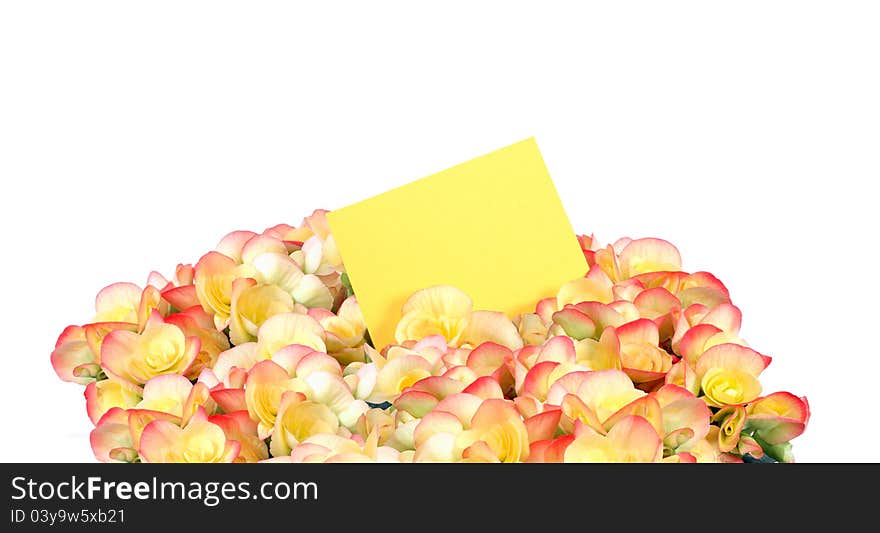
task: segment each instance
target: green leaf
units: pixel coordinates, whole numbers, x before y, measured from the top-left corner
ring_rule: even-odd
[[[340,279],[342,283],[346,290],[346,296],[349,297],[354,295],[354,291],[347,273],[343,272],[341,275]]]
[[[762,448],[766,455],[779,462],[784,463],[789,463],[794,462],[794,457],[792,451],[792,446],[790,442],[786,442],[778,445],[770,445],[765,442],[756,434],[754,438]]]

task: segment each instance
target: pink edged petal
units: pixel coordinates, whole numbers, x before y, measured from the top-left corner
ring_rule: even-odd
[[[192,418],[191,422],[181,429],[177,424],[164,420],[154,420],[144,427],[138,448],[141,458],[146,462],[157,462],[161,463],[172,462],[232,462],[237,456],[240,450],[240,442],[227,440],[222,428],[208,421],[203,411]]]
[[[98,322],[83,326],[85,339],[88,343],[91,350],[96,356],[100,356],[102,344],[105,337],[111,332],[117,330],[124,330],[134,332],[138,332],[138,325],[125,322]],[[101,363],[100,357],[96,357],[96,363]]]
[[[541,440],[539,441],[530,442],[530,450],[528,458],[523,462],[528,463],[545,463],[545,454],[547,449],[553,445],[553,440]]]
[[[178,287],[173,287],[166,289],[161,292],[161,298],[167,302],[175,308],[179,310],[184,310],[194,306],[198,306],[199,302],[194,285],[185,285]]]
[[[585,277],[588,279],[595,281],[603,285],[609,286],[613,285],[613,281],[603,269],[598,265],[594,264],[590,266],[590,267]]]
[[[643,318],[623,324],[615,328],[619,340],[621,344],[649,344],[655,346],[659,346],[659,331],[657,325],[651,320]]]
[[[549,389],[546,398],[546,403],[553,405],[560,405],[563,399],[566,394],[576,394],[581,384],[589,375],[589,371],[574,371],[566,374],[554,382]]]
[[[147,281],[147,286],[152,286],[161,291],[166,288],[174,286],[173,283],[166,278],[160,273],[155,271],[151,271],[148,276]]]
[[[216,251],[231,258],[237,262],[241,262],[241,255],[242,249],[248,241],[258,234],[250,231],[242,231],[240,230],[231,232],[222,238],[215,248]]]
[[[129,430],[127,412],[115,406],[104,414],[90,433],[90,443],[96,459],[102,462],[115,462],[110,456],[111,450],[123,448],[134,448]]]
[[[89,383],[84,392],[88,416],[95,425],[112,408],[130,409],[134,407],[140,399],[141,390],[137,387],[126,382],[121,382],[110,380],[101,380],[103,381]]]
[[[799,398],[787,392],[777,392],[757,400],[747,406],[747,427],[755,430],[755,435],[768,444],[773,445],[783,444],[795,438],[804,432],[810,415],[809,406],[805,398]]]
[[[548,440],[554,437],[563,412],[559,409],[553,409],[542,412],[528,418],[524,422],[528,434],[529,442],[533,443],[537,441]]]
[[[572,435],[566,435],[558,437],[552,441],[551,444],[544,449],[544,463],[564,463],[564,455],[567,448],[576,438]]]
[[[622,278],[617,258],[618,253],[614,246],[609,244],[606,248],[595,250],[593,257],[594,263],[600,267],[613,281],[620,281]],[[621,247],[626,245],[622,239],[618,241]]]
[[[598,302],[585,302],[579,303],[574,306],[577,310],[586,315],[592,320],[595,325],[596,330],[593,337],[599,336],[603,333],[604,329],[610,326],[616,327],[621,325],[626,321],[624,317],[612,307]]]
[[[211,391],[211,397],[214,401],[223,411],[228,413],[242,410],[247,411],[247,405],[244,389],[222,389],[216,389]]]
[[[634,302],[638,295],[645,290],[645,286],[638,280],[634,278],[631,278],[617,283],[612,287],[613,301],[621,301]]]
[[[467,357],[466,365],[474,371],[477,376],[487,376],[491,375],[507,361],[512,358],[513,352],[508,348],[499,344],[491,342],[486,342],[479,345],[472,350]]]
[[[622,369],[632,381],[648,391],[652,387],[644,385],[666,379],[665,378],[667,372],[657,371],[653,371],[623,367]]]
[[[416,450],[430,438],[439,433],[447,433],[456,435],[464,430],[462,422],[452,413],[441,411],[434,411],[429,413],[419,422],[414,431],[413,436]]]
[[[617,370],[603,370],[590,372],[585,376],[578,389],[577,394],[584,402],[588,406],[595,411],[600,420],[606,420],[623,406],[640,397],[645,395],[645,392],[635,388],[632,381],[624,372]]]
[[[308,399],[328,406],[337,416],[341,416],[346,410],[355,400],[351,391],[345,381],[339,375],[326,372],[314,372],[304,378],[306,382],[311,390],[306,394]],[[364,407],[363,411],[368,410]],[[359,402],[358,405],[364,405]]]
[[[608,305],[608,307],[622,317],[622,323],[630,322],[640,318],[639,312],[633,303],[623,300],[617,300]]]
[[[130,331],[116,330],[109,333],[104,339],[101,350],[101,363],[106,372],[110,375],[118,377],[120,380],[127,381],[133,384],[140,384],[144,382],[140,376],[135,376],[129,372],[127,363],[131,355],[138,352],[140,345],[140,335]]]
[[[169,451],[177,446],[177,443],[180,438],[181,428],[174,423],[162,420],[154,420],[145,426],[142,432],[139,445],[138,450],[144,462],[170,462]]]
[[[664,462],[672,462],[686,464],[692,464],[697,463],[696,457],[692,454],[688,452],[680,452],[676,454],[671,456],[664,459]]]
[[[470,314],[467,326],[461,334],[460,343],[475,346],[485,342],[493,342],[513,350],[523,347],[523,342],[515,325],[504,313],[493,311],[475,311]]]
[[[370,397],[370,401],[376,403],[391,401],[403,392],[423,379],[431,376],[431,364],[421,356],[409,353],[405,353],[388,361],[377,374],[376,384]]]
[[[523,421],[512,402],[502,399],[489,399],[482,402],[471,421],[471,428],[479,434],[479,440],[486,442],[491,449],[491,455],[503,462],[519,462],[527,457],[529,446],[528,434]],[[503,435],[501,439],[491,438],[499,436]]]
[[[711,324],[699,324],[689,329],[681,339],[678,352],[691,366],[695,366],[697,361],[704,351],[707,341],[715,335],[722,332],[719,328]]]
[[[182,416],[181,425],[185,425],[200,412],[206,412],[204,416],[207,416],[207,412],[214,413],[217,408],[216,404],[211,397],[209,388],[203,383],[196,383],[192,388],[184,403]]]
[[[445,377],[439,376],[431,376],[418,381],[408,390],[416,390],[425,392],[440,400],[452,395],[463,391],[465,384],[461,382]]]
[[[552,315],[559,309],[557,301],[555,297],[541,299],[536,305],[536,313],[545,323],[549,323],[552,319]]]
[[[563,307],[569,304],[575,304],[588,301],[593,301],[607,304],[613,301],[612,288],[611,281],[605,275],[606,281],[601,281],[594,278],[578,278],[565,283],[559,290],[557,297],[557,305]]]
[[[702,354],[697,362],[695,370],[700,379],[711,369],[720,369],[741,371],[756,377],[766,368],[766,359],[759,353],[749,348],[736,344],[726,343],[711,347]]]
[[[523,380],[522,395],[530,395],[541,401],[546,399],[547,393],[551,384],[549,380],[551,374],[560,363],[553,361],[546,361],[537,364],[530,369]]]
[[[246,410],[239,410],[224,414],[211,416],[208,420],[222,429],[228,440],[237,441],[240,445],[240,449],[237,455],[239,461],[246,462],[256,462],[268,459],[269,453],[265,442],[259,438],[257,430],[257,423],[251,420]]]
[[[691,439],[680,445],[685,451],[693,445],[708,435],[711,412],[704,401],[696,397],[687,389],[674,385],[666,384],[652,394],[661,407],[664,432],[668,434],[682,428],[687,428],[691,430]]]
[[[540,346],[529,345],[524,347],[521,349],[514,352],[514,368],[517,373],[521,372],[523,374],[517,378],[519,383],[526,373],[535,364],[540,353]]]
[[[659,462],[662,458],[662,442],[658,434],[649,422],[640,416],[628,416],[621,419],[605,437],[594,432],[586,432],[576,438],[568,447],[565,452],[565,462]]]
[[[621,274],[624,279],[640,274],[650,272],[681,271],[681,256],[676,247],[667,241],[655,238],[643,238],[634,240],[625,245],[619,254],[618,258]]]
[[[51,354],[50,358],[53,369],[61,380],[85,385],[95,380],[86,376],[82,377],[75,376],[73,372],[75,368],[85,364],[94,364],[96,358],[85,340],[69,340],[57,346]]]
[[[637,296],[633,302],[642,318],[648,318],[654,321],[658,328],[661,340],[672,338],[675,332],[675,316],[679,314],[681,309],[681,304],[675,296],[663,287],[656,287],[642,292]]]
[[[689,330],[691,326],[683,312],[678,312],[673,317],[674,331],[670,340],[670,346],[676,355],[681,355],[680,346],[681,340],[685,333]]]
[[[576,352],[573,340],[566,336],[556,336],[549,339],[541,348],[535,363],[551,361],[559,363],[574,363],[576,359]]]
[[[257,256],[266,253],[282,254],[287,255],[287,249],[283,242],[279,239],[269,235],[256,235],[248,240],[241,249],[241,262],[247,264],[252,263]]]
[[[317,276],[313,274],[305,274],[290,293],[296,302],[304,305],[308,308],[319,308],[330,309],[333,304],[333,297],[330,291],[321,279]]]
[[[256,417],[255,413],[267,407],[266,402],[273,404],[276,409],[284,390],[288,390],[289,376],[285,369],[271,360],[264,360],[254,365],[248,373],[245,389],[246,400],[251,416],[257,420],[274,421],[274,416]]]
[[[416,418],[422,418],[432,411],[439,401],[436,397],[426,392],[411,388],[400,395],[394,403],[395,408],[400,411],[404,411]]]
[[[227,383],[230,372],[233,368],[239,368],[245,371],[249,371],[258,361],[257,354],[257,343],[245,343],[225,351],[220,354],[213,368],[214,373],[221,382]]]
[[[342,369],[338,361],[325,353],[316,351],[310,347],[299,345],[288,345],[274,354],[271,359],[286,369],[291,376],[305,377],[314,372],[322,371],[333,374],[342,375]]]
[[[563,415],[560,421],[560,425],[563,430],[568,433],[573,433],[578,426],[585,426],[600,434],[605,434],[606,431],[604,426],[594,410],[585,404],[581,398],[574,394],[566,394],[561,401],[561,411]]]
[[[472,463],[499,463],[500,461],[495,453],[489,445],[483,441],[476,441],[462,451],[462,458],[463,462]]]
[[[652,272],[640,274],[631,278],[639,281],[646,289],[650,289],[660,287],[664,288],[675,295],[680,290],[682,282],[689,276],[686,272],[676,271],[672,272],[664,271],[662,272]]]
[[[175,368],[173,372],[190,377],[190,371],[197,359],[201,351],[202,343],[201,338],[194,336],[186,336],[185,341],[184,352],[181,357],[180,361]],[[194,377],[198,374],[195,374],[191,377]]]
[[[239,456],[242,446],[240,442],[232,440],[227,440],[224,447],[224,451],[222,455],[217,462],[224,463],[231,463],[236,461]]]
[[[513,399],[514,405],[521,416],[526,419],[535,415],[542,411],[544,409],[544,405],[536,399],[532,397],[519,396]],[[555,406],[548,406],[548,409],[555,409]]]
[[[141,331],[154,312],[158,314],[160,318],[168,314],[168,304],[162,300],[160,291],[156,288],[148,285],[143,291],[139,302],[137,314],[137,323]]]
[[[74,341],[85,341],[85,332],[84,327],[75,325],[70,325],[63,330],[57,339],[54,347],[58,348],[67,342]]]
[[[237,262],[231,258],[221,253],[212,251],[201,257],[194,268],[194,277],[193,281],[200,304],[208,311],[219,314],[218,329],[224,327],[230,311],[230,299],[232,283],[236,276]]]
[[[674,384],[666,384],[651,393],[651,396],[655,398],[661,407],[667,406],[681,400],[689,400],[698,399],[692,392],[685,388]]]
[[[594,337],[596,334],[596,325],[590,317],[578,310],[572,306],[566,306],[565,308],[552,314],[552,321],[560,326],[567,336],[571,337],[577,340]]]
[[[726,332],[736,335],[740,330],[742,318],[742,314],[739,308],[729,303],[721,303],[703,317],[701,323],[706,324],[711,324]]]
[[[175,314],[178,316],[185,316],[201,329],[209,329],[214,328],[215,325],[212,316],[208,313],[199,305],[195,305],[184,309]]]
[[[323,463],[334,451],[322,445],[310,442],[303,442],[291,451],[291,455],[287,456],[274,457],[260,462],[264,463]]]
[[[653,396],[642,396],[623,407],[606,420],[603,424],[606,430],[610,430],[627,416],[638,416],[649,422],[657,434],[661,435],[665,434],[663,425],[662,412],[659,402]]]
[[[248,375],[248,373],[240,368],[234,367],[229,373],[228,379],[229,387],[232,388],[242,389],[245,387]]]
[[[705,305],[698,303],[694,303],[683,307],[682,313],[685,317],[689,325],[698,325],[709,312],[710,308]]]
[[[412,349],[417,352],[423,352],[430,349],[434,349],[438,352],[442,353],[446,352],[449,348],[444,337],[441,335],[428,335],[415,344]],[[344,308],[347,303],[354,301],[356,303],[352,295],[343,305]],[[343,308],[340,308],[339,312],[339,316],[342,317],[344,312]],[[363,320],[359,314],[357,320],[361,321]]]
[[[662,457],[662,441],[651,423],[647,420],[639,416],[630,416],[619,421],[609,432],[608,436],[620,450],[628,450],[627,459],[631,459],[635,462],[658,462]]]
[[[151,378],[143,387],[143,399],[137,408],[167,412],[179,416],[183,416],[183,407],[193,387],[192,383],[183,376],[176,374],[165,374]]]
[[[620,342],[614,327],[607,327],[603,332],[598,342],[592,339],[585,339],[576,343],[576,362],[592,370],[616,369],[620,369],[622,364],[620,357],[620,351],[621,347]]]
[[[653,319],[667,314],[676,312],[681,309],[681,305],[679,301],[673,294],[663,287],[655,287],[641,292],[633,301],[640,313],[641,317]]]
[[[691,447],[690,443],[694,442],[694,432],[691,428],[683,427],[665,433],[663,440],[664,454],[678,453],[678,451]]]
[[[267,359],[286,346],[293,344],[299,344],[311,347],[317,351],[326,352],[326,346],[324,342],[326,332],[317,320],[307,315],[294,313],[282,313],[273,316],[265,321],[261,326],[258,332],[258,346],[257,355],[258,359]]]
[[[144,409],[131,409],[126,411],[128,418],[128,426],[132,441],[132,447],[139,449],[140,445],[140,441],[144,428],[152,422],[158,420],[169,422],[175,425],[180,425],[180,417],[163,412]]]
[[[457,458],[455,452],[455,447],[456,435],[448,432],[440,432],[432,435],[423,442],[415,451],[413,462],[449,463],[456,462]]]
[[[740,438],[736,453],[740,455],[744,455],[748,454],[757,459],[761,459],[764,455],[764,451],[755,439],[747,435],[741,435]]]
[[[433,412],[446,412],[455,415],[461,422],[466,429],[470,426],[472,418],[479,408],[483,403],[482,399],[471,394],[465,393],[458,393],[446,397],[438,403]]]
[[[810,413],[808,401],[805,397],[799,397],[788,392],[780,391],[768,395],[758,399],[748,405],[748,413],[753,416],[758,415],[770,415],[793,419],[801,421],[805,423],[809,420]]]
[[[504,398],[504,394],[498,382],[492,376],[484,376],[475,380],[462,391],[465,393],[472,394],[481,398],[486,399],[494,398],[499,399]]]
[[[677,296],[681,303],[683,308],[696,304],[702,305],[710,309],[714,308],[721,304],[730,302],[729,296],[714,288],[708,287],[692,287],[678,292]]]
[[[681,282],[681,288],[682,290],[694,287],[705,287],[713,289],[717,291],[726,297],[729,297],[729,292],[725,285],[715,276],[709,272],[699,271],[684,277]]]
[[[143,291],[137,284],[121,282],[112,284],[102,289],[96,296],[95,305],[96,314],[92,322],[126,322],[133,323],[137,321],[137,312]]]

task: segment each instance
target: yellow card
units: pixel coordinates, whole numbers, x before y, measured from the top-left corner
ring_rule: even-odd
[[[534,139],[531,138],[328,214],[328,220],[373,341],[378,349],[394,341],[394,333],[404,302],[416,290],[435,285],[453,285],[465,291],[474,300],[474,309],[503,311],[512,317],[520,313],[533,312],[537,300],[554,295],[563,283],[585,274],[588,267],[575,235],[554,187]]]

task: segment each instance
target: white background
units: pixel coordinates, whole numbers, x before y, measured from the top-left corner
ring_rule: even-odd
[[[619,2],[602,5],[570,2],[442,2],[430,8],[415,2],[371,2],[305,8],[289,2],[5,2],[0,10],[0,179],[2,183],[2,429],[0,461],[92,461],[82,388],[56,380],[48,354],[63,327],[91,319],[94,294],[111,281],[143,282],[152,268],[170,275],[176,262],[194,262],[227,231],[298,222],[315,207],[336,208],[535,135],[574,227],[607,242],[623,235],[664,237],[679,246],[688,270],[710,270],[726,283],[744,314],[743,336],[757,349],[775,357],[762,379],[766,391],[784,389],[809,397],[814,415],[807,433],[793,443],[799,461],[878,461],[877,384],[880,372],[876,182],[880,172],[880,14],[874,2]]]

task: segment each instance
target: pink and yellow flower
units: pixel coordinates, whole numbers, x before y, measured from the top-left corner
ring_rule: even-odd
[[[515,350],[523,345],[522,341],[513,322],[502,313],[490,311],[474,311],[471,299],[462,290],[449,286],[437,286],[417,291],[407,300],[402,309],[403,315],[396,328],[395,337],[399,344],[407,340],[418,340],[431,335],[442,335],[449,345],[456,347],[464,345],[474,346],[483,342],[492,341]]]
[[[712,347],[704,352],[697,361],[696,374],[706,401],[711,406],[720,407],[745,404],[754,400],[760,395],[762,388],[758,378],[760,374],[769,363],[769,359],[751,349],[735,344],[726,343]]]
[[[324,212],[318,209],[297,227],[280,224],[261,232],[232,231],[194,265],[178,264],[171,280],[153,271],[144,286],[116,282],[97,293],[93,321],[63,330],[49,359],[59,379],[84,385],[87,414],[95,426],[89,436],[96,459],[108,462],[740,462],[750,457],[792,461],[791,440],[804,433],[810,414],[808,400],[783,391],[763,396],[760,375],[771,359],[750,348],[740,336],[741,314],[721,280],[706,272],[684,273],[678,249],[662,239],[622,239],[602,248],[592,235],[578,237],[589,271],[536,303],[534,311],[511,318],[499,311],[474,310],[472,300],[459,289],[441,284],[415,292],[402,307],[393,345],[373,346]]]
[[[644,418],[637,416],[627,416],[621,420],[605,435],[599,433],[587,426],[581,426],[581,432],[566,448],[564,454],[564,462],[635,462],[642,463],[659,462],[662,457],[662,444],[659,436],[652,425]]]
[[[199,337],[188,337],[176,326],[167,323],[154,311],[141,334],[123,330],[115,330],[105,337],[101,349],[101,360],[104,370],[110,375],[133,384],[142,385],[154,377],[164,374],[185,374],[199,354],[201,343]]]
[[[143,430],[138,451],[144,462],[179,463],[221,463],[234,461],[240,451],[240,442],[228,440],[221,427],[208,421],[205,412],[201,411],[182,428],[175,424],[165,420],[156,420],[149,423]]]

